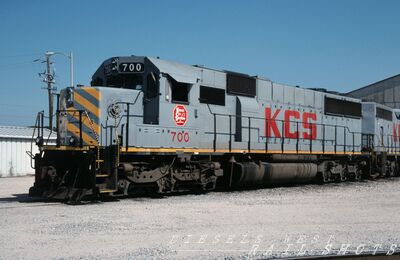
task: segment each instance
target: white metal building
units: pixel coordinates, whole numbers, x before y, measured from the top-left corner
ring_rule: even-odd
[[[27,151],[31,151],[33,155],[38,152],[38,147],[36,146],[34,138],[32,140],[33,134],[33,128],[28,127],[12,126],[0,126],[0,177],[13,176],[20,176],[30,174],[34,174],[34,170],[31,166],[31,159],[27,152]],[[55,143],[55,135],[52,135],[49,139],[49,143]],[[50,136],[50,131],[45,130],[44,135],[46,137]]]

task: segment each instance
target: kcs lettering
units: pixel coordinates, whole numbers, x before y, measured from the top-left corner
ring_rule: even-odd
[[[283,126],[283,137],[286,138],[296,139],[299,138],[315,140],[317,137],[317,126],[315,122],[317,121],[317,117],[316,113],[308,112],[304,112],[302,113],[296,110],[286,110],[282,113],[284,114]],[[280,138],[282,135],[278,126],[278,121],[280,126],[282,126],[282,120],[277,119],[282,109],[276,109],[274,112],[270,107],[266,107],[265,110],[266,125],[265,128],[265,135],[268,137],[275,137]],[[293,124],[293,122],[300,122],[297,128]]]

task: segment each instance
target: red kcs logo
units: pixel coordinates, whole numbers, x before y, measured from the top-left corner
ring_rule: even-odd
[[[282,109],[276,109],[272,114],[272,109],[269,107],[265,107],[265,113],[266,122],[265,135],[268,137],[274,137],[281,138],[281,136],[294,139],[299,138],[315,140],[317,139],[317,125],[315,122],[317,121],[317,117],[316,113],[309,112],[305,112],[301,113],[295,110],[284,110],[284,120],[278,120],[277,118]],[[291,130],[291,123],[298,122],[302,124],[298,125]],[[277,121],[281,123],[280,125],[283,127],[282,132],[280,130],[278,126]]]
[[[180,105],[176,105],[173,111],[173,117],[176,125],[179,126],[183,126],[186,124],[187,118],[187,111],[185,107],[186,106]]]

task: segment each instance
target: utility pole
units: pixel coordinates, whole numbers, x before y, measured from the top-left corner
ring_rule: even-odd
[[[39,76],[43,76],[43,80],[47,85],[48,86],[44,89],[47,89],[48,93],[49,113],[49,129],[52,130],[53,128],[53,105],[54,101],[53,94],[53,90],[55,90],[55,88],[53,88],[53,84],[55,84],[55,78],[54,71],[52,71],[52,65],[53,63],[50,58],[54,55],[57,54],[64,56],[70,60],[70,87],[74,87],[73,76],[74,71],[73,62],[73,54],[71,50],[70,55],[65,54],[61,52],[52,52],[48,51],[45,53],[46,59],[44,60],[38,59],[34,60],[34,62],[41,61],[42,63],[46,63],[46,71],[42,73],[39,73]]]
[[[51,65],[52,63],[50,59],[50,57],[55,53],[53,52],[47,52],[45,53],[46,59],[46,70],[45,77],[43,81],[48,84],[47,85],[48,96],[49,108],[48,112],[49,120],[49,129],[52,130],[53,128],[53,94],[52,96],[53,86],[51,86],[55,83],[54,78],[54,74],[51,69]]]

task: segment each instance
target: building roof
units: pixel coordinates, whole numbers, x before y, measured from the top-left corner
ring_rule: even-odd
[[[400,78],[400,74],[398,74],[385,79],[384,79],[368,85],[351,91],[346,94],[348,95],[352,95],[357,94],[361,92],[364,92],[369,94],[369,92],[376,92],[376,90],[372,90],[376,85],[380,85],[380,84],[394,80],[398,78]],[[387,85],[389,86],[382,86],[385,88],[380,90],[384,90],[388,88],[392,88],[394,86]],[[372,89],[369,91],[367,90]]]
[[[0,126],[0,138],[7,138],[28,139],[32,139],[34,133],[34,129],[33,127],[13,126]],[[51,133],[49,129],[44,129],[43,134],[45,138],[56,139],[56,133],[54,132]],[[37,129],[36,129],[34,139],[37,135]]]

